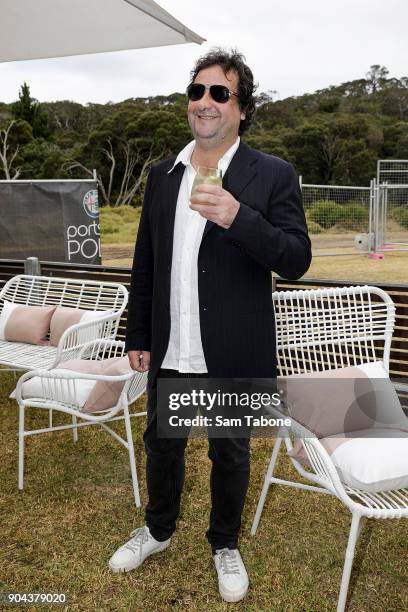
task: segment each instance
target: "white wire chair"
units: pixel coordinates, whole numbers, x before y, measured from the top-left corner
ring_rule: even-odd
[[[128,451],[135,503],[138,508],[141,504],[130,418],[134,416],[146,416],[146,411],[129,414],[129,406],[141,396],[146,388],[147,374],[134,371],[120,376],[111,376],[62,371],[57,369],[52,371],[44,370],[36,370],[25,373],[18,381],[16,389],[16,398],[19,405],[19,418],[18,485],[19,489],[23,489],[24,483],[24,455],[25,439],[29,436],[50,432],[72,429],[77,436],[77,428],[93,425],[99,425],[115,439],[122,444]],[[124,382],[124,386],[116,405],[107,410],[91,413],[82,412],[78,399],[77,384],[82,379],[95,381]],[[51,422],[49,427],[31,430],[25,430],[25,413],[27,408],[33,408],[58,411],[72,416],[73,424],[53,426]],[[79,358],[84,357],[90,360],[98,360],[124,356],[124,343],[120,341],[108,340],[98,340],[89,343],[82,348]],[[34,377],[39,377],[41,381],[41,397],[23,397],[23,386],[25,382]],[[126,439],[122,438],[106,424],[124,419]]]
[[[366,286],[356,287],[274,292],[273,299],[275,308],[278,375],[284,376],[328,370],[382,360],[385,371],[389,372],[389,356],[395,317],[395,307],[389,295],[379,288]],[[382,519],[408,517],[408,489],[370,493],[353,488],[344,483],[330,456],[317,437],[310,431],[292,418],[290,428],[279,428],[251,529],[252,536],[256,533],[269,487],[273,484],[281,484],[305,490],[333,494],[353,513],[337,608],[338,612],[342,612],[345,608],[355,548],[363,523],[368,518]],[[307,469],[293,457],[289,457],[298,474],[313,484],[288,481],[273,476],[280,448],[284,439],[288,454],[293,450],[293,439],[300,439],[312,469]]]
[[[40,306],[51,306],[55,305],[92,311],[106,311],[106,315],[99,316],[97,320],[79,323],[71,326],[62,334],[57,347],[49,345],[43,346],[0,340],[0,364],[16,370],[51,369],[62,361],[77,358],[83,346],[93,340],[100,338],[115,338],[120,320],[127,303],[128,293],[123,285],[116,283],[66,278],[24,275],[18,275],[8,280],[0,292],[0,309],[4,301],[19,305]]]

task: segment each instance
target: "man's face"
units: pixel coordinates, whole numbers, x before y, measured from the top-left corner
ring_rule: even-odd
[[[236,140],[241,119],[245,119],[245,115],[239,108],[238,98],[232,94],[226,103],[218,103],[213,100],[207,88],[204,95],[199,101],[189,101],[187,112],[189,124],[195,139],[205,141],[216,146],[226,142],[232,142]],[[199,72],[193,82],[208,85],[224,85],[233,92],[238,93],[238,74],[234,71],[229,71],[226,76],[219,65],[214,65]]]

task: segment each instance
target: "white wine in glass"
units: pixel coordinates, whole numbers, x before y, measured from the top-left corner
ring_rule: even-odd
[[[195,189],[199,184],[203,184],[214,185],[222,186],[222,173],[220,169],[201,166],[197,166],[197,171],[192,187],[192,195]]]

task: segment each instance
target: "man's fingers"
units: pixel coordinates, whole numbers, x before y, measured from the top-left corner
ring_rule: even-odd
[[[131,368],[135,370],[140,366],[140,358],[142,351],[137,351],[133,350],[128,352],[128,357],[130,364]]]
[[[225,190],[221,187],[217,185],[205,184],[206,183],[201,183],[195,187],[194,192],[194,193],[198,192],[199,193],[205,193],[217,195],[222,195]]]
[[[150,364],[150,352],[146,351],[143,351],[142,354],[141,360],[141,364],[142,370],[143,372],[148,371]]]
[[[216,212],[213,205],[211,203],[210,205],[206,204],[192,204],[190,207],[191,209],[196,211],[200,213],[204,213],[215,214]]]
[[[134,350],[128,352],[128,356],[131,368],[136,371],[142,373],[149,369],[150,361],[150,352],[146,351],[138,351]]]
[[[197,211],[201,216],[211,221],[217,222],[215,221],[217,220],[219,215],[214,211],[214,207],[211,205],[207,206],[203,205],[202,205],[195,207],[191,206],[192,209]]]
[[[215,195],[207,193],[195,193],[190,197],[190,202],[193,204],[207,204],[216,205],[220,203],[220,197],[217,195]]]

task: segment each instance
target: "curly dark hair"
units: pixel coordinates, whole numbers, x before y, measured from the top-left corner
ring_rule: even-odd
[[[245,119],[240,121],[239,131],[239,135],[243,134],[249,127],[252,121],[255,111],[255,101],[254,92],[257,86],[254,82],[253,74],[251,70],[245,63],[245,57],[239,52],[231,48],[231,52],[221,48],[212,48],[208,53],[198,59],[191,73],[191,79],[190,84],[194,81],[200,71],[215,65],[219,65],[222,69],[225,75],[232,70],[236,72],[238,76],[238,100],[241,112],[245,112]]]

